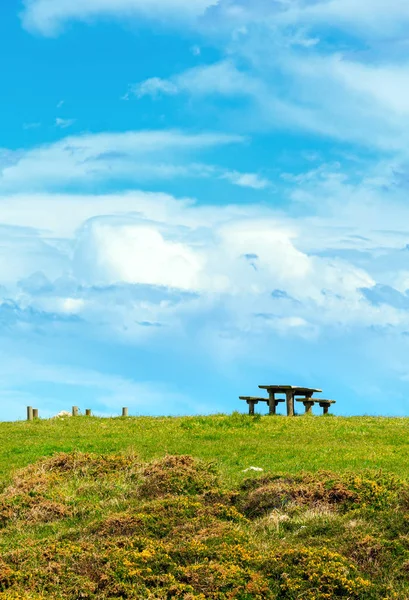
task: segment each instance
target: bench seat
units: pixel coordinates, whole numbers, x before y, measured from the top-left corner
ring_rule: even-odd
[[[313,399],[311,398],[296,398],[296,402],[302,402],[305,407],[305,414],[312,414],[312,408],[315,403],[319,405],[323,410],[323,414],[328,414],[330,406],[336,403],[336,401],[327,399],[317,398]]]
[[[322,409],[323,407],[323,414],[329,414],[329,409],[331,405],[336,403],[336,401],[334,400],[322,399],[318,399],[319,405]]]
[[[254,406],[260,402],[266,402],[269,407],[269,415],[276,414],[276,409],[277,405],[281,402],[285,402],[285,399],[271,399],[263,397],[241,396],[238,399],[246,401],[249,406],[249,414],[254,416]]]

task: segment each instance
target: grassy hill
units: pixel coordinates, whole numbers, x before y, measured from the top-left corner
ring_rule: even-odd
[[[82,417],[57,420],[0,424],[0,462],[2,489],[0,497],[0,600],[148,598],[152,599],[301,599],[316,600],[336,598],[378,599],[409,599],[409,461],[407,457],[409,419],[310,417],[250,417],[236,414],[215,417],[102,419]],[[243,471],[251,466],[261,467],[264,471]]]

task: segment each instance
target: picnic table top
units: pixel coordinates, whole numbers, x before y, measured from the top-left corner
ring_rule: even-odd
[[[287,385],[259,385],[258,388],[274,391],[278,393],[285,392],[291,390],[297,394],[301,394],[317,392],[319,393],[323,391],[320,389],[311,388],[295,386]]]
[[[244,396],[239,396],[239,399],[243,400],[247,400],[262,401],[269,402],[269,398],[262,397]],[[282,399],[283,400],[278,399],[276,401],[280,402],[284,402],[286,400]]]

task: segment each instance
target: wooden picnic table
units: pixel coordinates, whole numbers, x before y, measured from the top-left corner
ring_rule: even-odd
[[[314,393],[319,393],[323,391],[319,389],[286,385],[259,385],[258,388],[267,390],[269,397],[270,402],[273,403],[275,399],[275,394],[285,394],[286,398],[287,416],[294,416],[294,400],[295,396],[301,396],[305,398],[305,400],[311,399]]]

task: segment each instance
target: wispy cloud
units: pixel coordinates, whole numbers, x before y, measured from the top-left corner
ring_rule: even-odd
[[[55,119],[55,123],[58,128],[65,129],[73,125],[76,121],[76,119],[65,119],[58,117]]]
[[[258,175],[253,173],[242,173],[234,171],[232,172],[227,172],[222,175],[222,178],[225,179],[238,186],[251,188],[257,190],[262,190],[267,188],[272,184],[269,180]]]
[[[22,16],[24,26],[47,35],[56,34],[67,20],[86,20],[106,16],[113,16],[127,18],[157,18],[161,19],[165,16],[185,22],[187,18],[202,16],[209,7],[217,7],[214,17],[223,19],[226,25],[236,29],[239,24],[250,24],[256,22],[265,22],[272,26],[292,28],[298,25],[305,29],[314,26],[332,26],[339,30],[345,30],[380,38],[389,38],[393,35],[404,35],[406,26],[409,21],[409,10],[405,0],[392,0],[386,4],[381,0],[363,0],[358,4],[352,0],[317,0],[311,3],[305,0],[295,0],[291,2],[268,2],[258,0],[248,3],[241,0],[193,0],[187,4],[182,0],[159,0],[154,3],[147,3],[142,0],[96,0],[86,3],[76,0],[24,0],[25,5]]]
[[[171,80],[167,80],[156,78],[152,78],[144,81],[131,87],[131,92],[137,97],[148,95],[170,94],[172,95],[185,92],[196,95],[211,95],[216,94],[230,96],[237,95],[246,96],[254,94],[259,91],[261,91],[259,82],[250,75],[247,75],[236,68],[232,60],[227,60],[215,64],[196,67],[174,76]]]
[[[23,129],[26,130],[37,129],[41,127],[41,123],[39,122],[32,122],[30,123],[24,123],[23,125]]]
[[[205,12],[208,7],[216,5],[218,0],[192,0],[187,3],[183,0],[159,0],[153,3],[142,0],[95,0],[85,3],[80,0],[24,0],[25,7],[22,13],[23,26],[30,30],[39,32],[45,35],[56,35],[67,21],[77,20],[87,21],[93,18],[112,16],[121,17],[125,19],[134,18],[162,18],[166,15],[170,20],[175,19],[185,21],[199,16]]]
[[[176,131],[141,131],[135,132],[89,134],[67,137],[53,144],[36,147],[31,150],[8,153],[0,167],[1,178],[0,190],[17,191],[24,189],[40,189],[60,187],[80,183],[84,185],[93,181],[125,181],[132,182],[156,179],[171,179],[180,177],[201,178],[224,178],[237,185],[262,189],[266,181],[253,174],[231,173],[222,167],[193,162],[193,157],[208,149],[243,143],[245,138],[238,135],[215,133],[190,134]]]
[[[136,86],[132,86],[129,92],[125,95],[124,99],[129,99],[130,94],[134,94],[137,98],[141,98],[145,96],[150,96],[154,98],[162,94],[169,95],[173,95],[178,93],[178,88],[173,82],[169,81],[154,77],[155,78],[148,79],[140,84]]]
[[[152,79],[134,86],[130,89],[135,96],[184,93],[201,99],[211,96],[247,98],[252,108],[245,108],[248,119],[236,120],[236,128],[247,127],[248,121],[275,129],[280,128],[313,132],[340,140],[378,148],[384,150],[404,150],[408,145],[409,107],[407,96],[402,91],[409,87],[409,66],[405,64],[366,64],[345,58],[340,55],[304,55],[286,51],[270,60],[263,57],[259,65],[255,56],[251,68],[239,69],[232,59],[211,65],[190,69],[167,80]]]

